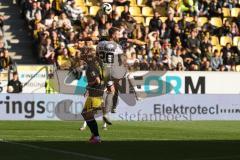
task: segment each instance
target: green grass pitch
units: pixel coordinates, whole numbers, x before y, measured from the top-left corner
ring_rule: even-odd
[[[90,136],[89,130],[79,131],[81,122],[45,121],[0,121],[0,160],[111,160],[174,160],[240,160],[240,121],[197,121],[145,122],[123,122],[117,121],[106,131],[101,130],[101,122],[99,122],[100,133],[103,141],[101,144],[93,145],[87,142]]]

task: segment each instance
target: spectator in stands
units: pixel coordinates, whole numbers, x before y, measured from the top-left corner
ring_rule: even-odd
[[[169,56],[165,53],[164,52],[161,61],[160,59],[160,64],[161,70],[165,71],[166,70],[171,70],[171,60]]]
[[[161,54],[166,54],[169,59],[171,58],[171,57],[174,53],[173,52],[173,48],[172,50],[171,45],[168,40],[165,40],[163,44],[161,52],[163,53]]]
[[[225,0],[225,4],[224,2],[223,7],[230,8],[230,9],[235,8],[239,8],[240,6],[238,0]]]
[[[202,54],[203,57],[206,57],[210,62],[212,55],[213,57],[213,53],[212,48],[213,50],[212,46],[208,46],[206,52],[205,50]]]
[[[148,4],[149,2],[153,8],[154,9],[155,9],[159,6],[160,7],[166,6],[166,3],[168,3],[164,0],[149,0]]]
[[[180,63],[177,63],[177,65],[175,69],[173,70],[180,71],[184,71],[184,67],[182,63],[178,62]]]
[[[232,22],[231,29],[231,33],[232,37],[239,36],[240,36],[239,28],[238,27],[236,23],[234,22]]]
[[[149,30],[150,32],[159,30],[160,31],[162,25],[162,21],[161,21],[159,13],[156,11],[154,13],[154,17],[150,20],[149,25]]]
[[[0,52],[3,52],[5,48],[4,40],[2,36],[0,36]]]
[[[168,28],[165,22],[164,22],[161,27],[159,35],[161,40],[163,41],[166,40],[170,40],[170,36],[171,32],[170,28]]]
[[[121,14],[121,19],[127,21],[128,17],[131,15],[129,10],[129,6],[127,4],[126,6],[125,4],[124,9]]]
[[[221,36],[232,36],[231,29],[231,25],[229,20],[225,20],[225,23],[224,21],[223,25],[219,30],[218,34],[216,35]]]
[[[54,21],[55,14],[53,12],[49,12],[51,13],[45,15],[45,18],[43,18],[44,23],[43,23],[46,27],[47,28],[49,29],[49,27],[50,29]]]
[[[145,33],[143,26],[140,24],[136,24],[132,34],[132,38],[135,39],[145,41],[145,34],[144,31]]]
[[[196,28],[192,30],[190,36],[187,41],[187,46],[188,52],[190,52],[194,50],[195,49],[199,50],[197,51],[200,52],[200,51],[199,47],[200,49],[200,42],[197,36],[198,36],[198,32]]]
[[[150,50],[149,55],[151,57],[155,56],[153,55],[160,57],[161,50],[161,46],[158,40],[156,40],[155,42],[154,40],[153,46]]]
[[[10,93],[21,93],[22,91],[23,86],[21,82],[19,80],[17,72],[14,72],[13,75],[13,79],[10,80],[7,85],[7,92]]]
[[[154,42],[159,40],[159,31],[152,31],[154,32],[150,32],[148,35],[149,44],[149,48],[152,49]]]
[[[211,36],[216,36],[220,39],[221,36],[240,36],[239,30],[240,24],[240,12],[238,17],[234,18],[229,18],[223,22],[223,26],[218,28],[211,23],[210,19],[215,16],[222,18],[222,7],[226,7],[230,8],[239,7],[237,0],[201,0],[197,1],[189,0],[149,0],[147,4],[154,7],[154,15],[149,24],[137,24],[133,17],[129,11],[129,6],[130,2],[127,0],[113,0],[113,13],[108,15],[101,9],[97,13],[96,17],[90,16],[86,16],[76,5],[73,1],[62,4],[54,0],[54,3],[41,1],[37,2],[30,0],[26,0],[23,4],[22,11],[26,16],[27,21],[31,20],[33,26],[32,30],[34,41],[40,49],[40,54],[44,59],[46,63],[56,63],[58,60],[62,69],[68,69],[69,61],[73,61],[76,54],[82,54],[82,48],[89,46],[94,48],[99,40],[103,40],[108,38],[108,30],[113,27],[120,28],[121,40],[121,44],[126,52],[128,64],[130,69],[153,70],[210,70],[224,70],[224,66],[229,69],[234,65],[239,63],[239,49],[236,47],[231,47],[231,56],[224,45],[223,50],[222,64],[214,63],[221,61],[221,56],[217,57],[213,56],[212,49],[214,47],[211,43]],[[133,45],[128,43],[126,39],[135,39],[145,41],[148,45]],[[116,11],[116,6],[124,6],[124,10],[120,16]],[[178,52],[182,52],[179,57],[183,58],[181,63],[174,62]],[[208,20],[203,26],[200,16],[207,16]],[[0,45],[0,51],[5,49],[4,40]],[[168,17],[165,22],[161,21],[160,16]],[[182,18],[177,22],[174,16],[181,16]],[[170,9],[166,13],[163,7]],[[51,54],[47,54],[46,50],[51,50]],[[192,21],[188,16],[194,17]],[[38,14],[39,10],[42,15]],[[170,65],[174,63],[174,66]]]
[[[4,32],[3,28],[4,24],[4,16],[2,15],[0,15],[0,36],[4,36]]]
[[[37,3],[36,1],[33,1],[30,9],[29,7],[26,12],[26,19],[28,23],[30,29],[32,29],[34,26],[35,15],[38,14],[40,17],[41,15],[41,10],[38,8]]]
[[[10,68],[13,63],[12,58],[9,56],[8,51],[9,50],[5,49],[1,52],[3,53],[0,59],[2,60],[0,60],[1,62],[0,63],[3,65],[1,65],[3,69],[9,69],[9,66]]]
[[[191,23],[187,21],[186,22],[187,17],[185,13],[184,14],[183,12],[182,17],[178,22],[178,25],[182,33],[186,32],[188,28],[189,28]]]
[[[221,65],[220,64],[219,71],[226,71],[229,70],[225,67],[227,66]]]
[[[0,52],[0,73],[5,67],[3,66],[5,66],[4,53],[2,52]]]
[[[152,59],[150,64],[149,69],[151,71],[158,71],[159,69],[158,61],[156,59]]]
[[[201,46],[200,44],[200,48],[202,55],[202,56],[206,56],[206,52],[208,51],[208,47],[212,45],[210,40],[209,37],[210,36],[204,35],[203,40],[200,42]]]
[[[70,21],[65,13],[61,13],[60,17],[59,15],[59,20],[57,22],[57,27],[62,28],[66,27],[67,29],[71,29],[72,27],[71,21]]]
[[[193,15],[195,10],[194,9],[194,1],[192,0],[181,0],[180,5],[180,12],[183,13],[187,13],[192,16]]]
[[[113,0],[113,5],[118,6],[127,6],[125,5],[130,6],[130,1],[128,0]]]
[[[189,68],[189,71],[199,71],[199,66],[197,64],[193,63],[192,63]]]
[[[175,22],[173,18],[174,18],[174,15],[173,14],[169,14],[168,17],[165,22],[167,26],[167,28],[168,28],[172,31],[173,31],[175,24]]]
[[[41,13],[43,19],[46,19],[50,14],[54,14],[54,12],[51,5],[50,1],[45,1],[42,8]]]
[[[180,0],[171,0],[169,3],[168,14],[172,14],[177,17],[179,17],[181,13],[180,10],[180,2],[181,4]]]
[[[181,63],[182,68],[184,66],[182,57],[181,56],[182,52],[181,54],[181,49],[177,49],[176,51],[176,55],[172,55],[171,60],[171,64],[172,68],[177,68],[178,63]]]
[[[198,0],[197,2],[196,0],[196,4],[197,8],[196,6],[196,12],[197,16],[206,16],[204,17],[208,16],[208,12],[209,8],[208,0]]]
[[[61,69],[69,69],[71,67],[71,63],[68,51],[65,47],[61,53],[60,51],[60,53],[57,57],[57,64],[60,70]]]
[[[79,24],[80,20],[83,16],[83,12],[80,7],[79,9],[76,5],[75,1],[69,1],[65,4],[64,8],[68,16],[72,21],[74,24]]]
[[[144,54],[143,59],[140,63],[140,70],[149,70],[149,64],[147,60],[147,56],[145,55]]]
[[[232,64],[230,68],[229,71],[236,72],[236,65],[234,64],[233,65]]]
[[[209,5],[209,15],[212,17],[223,17],[222,11],[222,7],[220,2],[217,0],[212,0]]]
[[[171,30],[170,41],[173,46],[177,46],[179,42],[180,43],[181,43],[181,39],[185,38],[184,37],[180,29],[178,24],[176,22],[172,31]],[[181,44],[180,45],[181,47]]]
[[[182,48],[181,51],[181,56],[183,60],[184,64],[185,70],[189,70],[190,66],[193,62],[193,60],[190,54],[190,52],[189,54],[185,48]]]
[[[235,56],[233,48],[230,43],[225,44],[227,45],[222,49],[222,54],[223,64],[225,65],[232,66],[230,65],[235,64]]]
[[[133,65],[135,62],[137,57],[135,48],[131,45],[132,44],[127,43],[126,50],[125,51],[127,59],[127,62],[129,65]]]
[[[52,41],[50,37],[48,37],[45,42],[42,42],[45,44],[43,50],[44,54],[43,52],[44,58],[44,59],[46,62],[47,64],[51,58],[51,62],[52,61],[52,57],[55,57],[55,54]]]
[[[210,67],[210,63],[208,59],[206,58],[208,57],[203,57],[201,62],[200,65],[200,70],[203,71],[208,71]]]
[[[220,55],[220,54],[218,50],[214,50],[214,55],[215,56],[211,57],[211,66],[214,71],[215,71],[219,70],[221,65],[223,65],[223,61],[221,56]]]

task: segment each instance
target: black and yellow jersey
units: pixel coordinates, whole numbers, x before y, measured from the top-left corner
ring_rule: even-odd
[[[101,67],[100,67],[96,65],[88,65],[86,71],[86,75],[88,83],[90,82],[90,83],[96,80],[97,77],[99,77],[101,81],[101,83],[99,84],[95,83],[97,84],[91,84],[93,85],[88,84],[87,89],[90,97],[98,97],[103,96],[104,85],[103,84],[102,80],[103,80]]]

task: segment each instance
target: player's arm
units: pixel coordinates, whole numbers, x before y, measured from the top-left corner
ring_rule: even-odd
[[[146,42],[135,39],[127,39],[127,42],[132,43],[138,45],[140,45],[141,46],[146,44]]]

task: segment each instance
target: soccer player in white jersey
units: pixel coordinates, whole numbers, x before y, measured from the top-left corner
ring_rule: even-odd
[[[115,93],[113,97],[113,105],[111,111],[111,112],[115,114],[117,105],[119,92],[119,81],[126,75],[127,71],[127,70],[124,64],[124,53],[122,48],[120,44],[119,43],[120,33],[118,28],[112,27],[109,31],[109,40],[107,41],[100,41],[97,47],[97,55],[102,61],[105,74],[105,82],[110,80],[114,81],[115,91]]]

